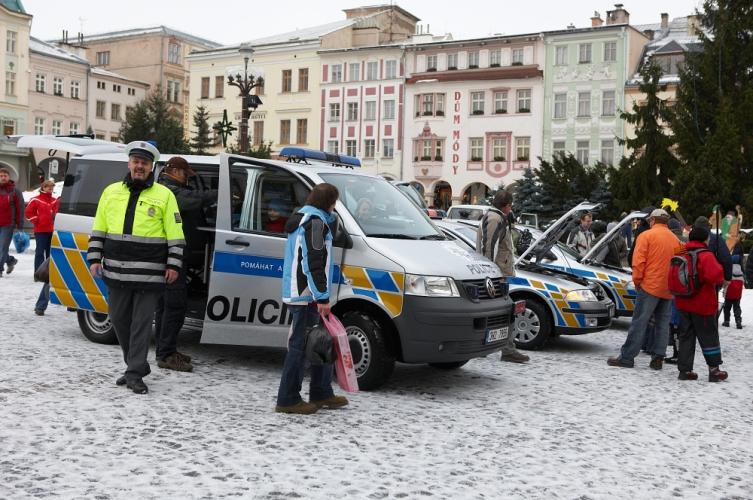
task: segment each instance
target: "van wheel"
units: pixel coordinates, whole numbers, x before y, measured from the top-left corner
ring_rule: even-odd
[[[547,311],[543,305],[537,300],[526,299],[526,308],[524,312],[516,315],[514,320],[515,330],[515,343],[518,348],[529,350],[536,350],[542,348],[548,340],[552,332],[551,322]]]
[[[77,313],[79,326],[82,332],[87,339],[93,342],[97,343],[113,345],[118,343],[115,331],[109,318],[109,315],[85,310],[78,310]]]
[[[467,364],[469,360],[462,361],[454,362],[450,362],[428,363],[431,367],[443,370],[452,370],[457,369]]]
[[[347,334],[356,373],[358,380],[359,389],[370,390],[380,387],[391,376],[395,363],[395,356],[388,351],[383,330],[376,321],[367,314],[359,312],[352,311],[344,314],[342,318],[342,322]]]

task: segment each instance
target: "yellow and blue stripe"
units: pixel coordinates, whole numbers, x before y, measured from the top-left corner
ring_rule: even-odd
[[[354,266],[342,266],[342,275],[350,284],[353,294],[369,298],[375,302],[382,304],[392,317],[398,317],[402,312],[403,304],[404,282],[405,277],[404,273],[386,271]]]
[[[51,244],[50,287],[50,301],[54,304],[62,305],[68,307],[105,313],[108,311],[106,287],[102,279],[96,279],[91,276],[86,258],[89,235],[84,233],[76,233],[61,231],[54,231]]]

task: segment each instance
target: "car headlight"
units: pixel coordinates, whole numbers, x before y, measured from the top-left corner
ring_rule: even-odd
[[[585,289],[580,289],[571,291],[565,296],[565,300],[570,301],[578,302],[591,301],[597,301],[595,294],[591,290]]]
[[[434,276],[424,276],[420,275],[406,274],[405,281],[405,294],[410,295],[441,297],[460,297],[458,289],[453,279],[448,277]]]

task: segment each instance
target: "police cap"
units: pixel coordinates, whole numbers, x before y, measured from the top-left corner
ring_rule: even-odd
[[[153,162],[159,159],[160,154],[157,148],[149,142],[145,141],[133,141],[126,145],[126,152],[129,157],[135,155]]]

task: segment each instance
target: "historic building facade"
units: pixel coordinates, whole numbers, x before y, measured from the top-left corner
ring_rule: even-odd
[[[122,124],[126,117],[128,110],[146,97],[150,86],[146,83],[131,79],[119,74],[96,67],[92,67],[89,74],[89,96],[87,108],[88,123],[96,138],[115,142],[119,142],[119,135]]]

